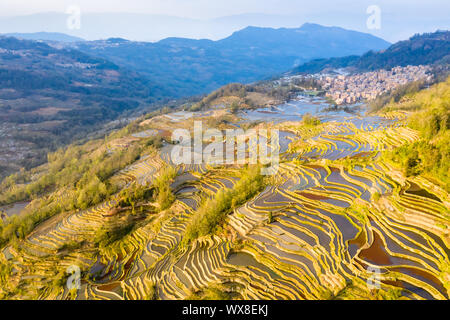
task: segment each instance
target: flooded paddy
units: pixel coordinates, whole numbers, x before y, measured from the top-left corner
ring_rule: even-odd
[[[120,241],[119,252],[90,263],[90,273],[98,276],[85,286],[79,298],[91,297],[137,299],[146,298],[150,284],[155,286],[159,299],[184,299],[194,292],[201,292],[212,284],[226,284],[239,289],[239,299],[323,299],[324,292],[339,291],[346,281],[366,281],[368,277],[364,270],[371,266],[379,266],[385,283],[403,289],[402,297],[415,298],[408,290],[426,299],[438,299],[447,295],[443,275],[449,259],[444,234],[435,232],[436,228],[425,214],[444,206],[443,202],[422,187],[407,180],[399,181],[377,155],[404,142],[413,133],[392,130],[400,125],[394,115],[362,117],[364,106],[360,105],[334,109],[321,97],[299,97],[293,101],[276,106],[240,112],[244,122],[259,121],[278,124],[287,121],[299,121],[307,113],[320,118],[323,124],[314,129],[280,125],[280,170],[262,191],[254,194],[247,200],[229,209],[222,227],[184,242],[187,227],[196,222],[199,205],[223,189],[232,188],[241,175],[241,167],[230,165],[219,166],[199,164],[177,165],[178,176],[169,183],[176,199],[173,206],[151,225],[137,228]],[[54,250],[87,228],[92,236],[102,224],[109,209],[106,204],[71,214],[69,218],[29,239],[27,251],[31,255],[36,248]],[[175,165],[170,156],[173,146],[165,143],[155,159],[140,159],[139,163],[121,172],[128,185],[140,177],[156,176],[160,168],[158,162]],[[172,125],[182,127],[187,119],[214,116],[212,111],[194,113],[182,112],[159,116]],[[419,220],[425,216],[422,228],[410,225],[402,213],[410,207],[415,207]],[[157,130],[147,130],[134,134],[133,138],[146,138],[163,131],[162,126]],[[2,250],[5,257],[14,258],[14,251]],[[392,206],[392,211],[383,211],[385,202]],[[378,201],[373,195],[376,191],[383,195]],[[286,155],[293,141],[293,152]],[[309,136],[303,140],[300,131]],[[406,187],[393,189],[393,185]],[[20,206],[11,209],[21,211]],[[235,127],[240,124],[226,124]]]
[[[2,215],[2,218],[10,217],[16,215],[21,215],[29,204],[30,204],[30,201],[25,201],[23,202],[18,202],[11,205],[0,207],[0,215]]]
[[[435,195],[422,188],[413,182],[409,181],[408,181],[410,185],[409,189],[408,189],[404,192],[411,194],[434,200],[439,202],[442,203],[441,199],[439,198]]]
[[[277,123],[287,121],[300,121],[304,115],[308,113],[312,115],[317,116],[326,121],[338,120],[347,117],[354,116],[354,113],[349,111],[360,111],[360,105],[355,105],[345,110],[336,110],[330,109],[331,106],[324,98],[316,97],[298,96],[295,100],[276,106],[265,108],[261,108],[253,110],[248,110],[240,114],[241,117],[248,121],[260,121]]]
[[[234,252],[230,254],[229,254],[226,261],[228,264],[235,265],[243,267],[246,267],[251,266],[261,270],[269,274],[274,278],[278,278],[279,276],[270,269],[263,264],[259,263],[251,254],[243,252]]]

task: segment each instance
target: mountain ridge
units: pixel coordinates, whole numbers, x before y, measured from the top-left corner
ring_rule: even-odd
[[[391,43],[369,34],[338,28],[321,26],[316,24],[306,24],[298,28],[276,28],[247,27],[221,40],[193,39],[174,37],[164,39],[157,42],[146,42],[101,40],[66,44],[91,55],[101,57],[145,75],[154,81],[161,79],[172,89],[171,94],[175,97],[189,96],[206,93],[232,82],[249,83],[270,77],[290,69],[294,66],[315,58],[361,54],[370,49],[380,50],[388,47]]]
[[[327,69],[349,68],[355,71],[371,71],[377,69],[391,68],[397,66],[428,64],[450,61],[450,31],[441,31],[439,30],[433,33],[416,34],[407,40],[397,42],[385,50],[377,52],[369,51],[360,56],[355,55],[343,57],[335,57],[328,59],[316,59],[294,68],[290,73],[292,74],[301,73],[317,73]]]
[[[392,42],[407,38],[415,32],[428,32],[448,26],[448,18],[443,16],[430,20],[425,16],[413,20],[405,14],[399,15],[383,11],[383,28],[376,30],[367,30],[364,16],[359,11],[356,13],[346,13],[342,12],[338,15],[330,15],[325,19],[321,14],[303,12],[280,14],[269,14],[249,12],[208,18],[192,18],[173,15],[153,14],[138,12],[119,13],[109,12],[82,12],[82,25],[81,29],[67,29],[67,20],[69,15],[62,12],[44,12],[22,16],[12,16],[0,17],[0,30],[5,33],[12,32],[33,32],[37,31],[62,32],[89,40],[105,39],[116,36],[137,41],[157,41],[172,36],[199,39],[206,38],[217,40],[227,37],[233,32],[251,25],[263,27],[279,27],[296,28],[304,22],[312,22],[324,25],[338,25],[348,29],[369,32]],[[127,28],[123,28],[126,24]]]

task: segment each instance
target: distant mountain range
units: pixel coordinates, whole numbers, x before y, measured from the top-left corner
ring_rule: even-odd
[[[234,32],[249,26],[281,28],[296,28],[306,22],[310,22],[330,26],[340,26],[346,29],[367,32],[392,42],[406,39],[415,32],[432,32],[439,28],[444,29],[448,27],[448,18],[443,9],[441,13],[432,10],[432,15],[428,12],[423,12],[419,15],[409,15],[408,11],[400,10],[392,12],[383,9],[382,20],[382,28],[369,30],[366,26],[366,22],[368,15],[364,14],[368,5],[360,1],[339,11],[339,15],[334,13],[332,8],[315,12],[303,11],[293,12],[289,15],[254,13],[246,13],[207,19],[196,19],[166,15],[139,13],[121,13],[103,12],[99,13],[81,12],[81,27],[77,29],[68,29],[67,22],[69,15],[62,12],[48,12],[19,16],[0,16],[0,29],[2,33],[10,33],[14,32],[25,33],[40,31],[65,33],[88,40],[97,40],[118,37],[136,41],[157,41],[170,37],[219,40],[228,37]]]
[[[315,73],[327,70],[342,68],[347,68],[354,71],[367,71],[379,69],[389,69],[396,66],[417,65],[422,65],[438,63],[450,63],[450,31],[438,31],[433,33],[428,33],[413,36],[409,40],[401,41],[380,52],[370,51],[360,56],[354,55],[345,57],[325,59],[316,59],[301,65],[292,70],[291,74],[306,73]]]
[[[325,58],[359,54],[372,50],[383,50],[391,44],[386,41],[369,34],[352,31],[336,27],[326,27],[315,24],[305,24],[299,28],[285,28],[275,29],[271,28],[249,27],[236,32],[224,39],[216,41],[179,38],[168,38],[155,43],[129,41],[118,38],[96,41],[70,43],[66,45],[91,55],[108,59],[114,63],[141,73],[153,81],[164,85],[172,97],[190,96],[209,92],[231,82],[247,83],[263,79],[290,69],[295,66],[315,58]]]
[[[288,16],[261,14],[245,14],[222,17],[215,19],[204,20],[165,15],[130,13],[82,13],[80,29],[67,29],[67,20],[69,16],[65,13],[49,12],[22,16],[0,17],[0,30],[6,33],[17,32],[24,33],[33,32],[37,30],[64,33],[89,40],[106,39],[112,37],[119,37],[137,41],[158,41],[170,37],[179,37],[197,39],[208,39],[217,40],[227,37],[236,31],[251,25],[263,27],[297,27],[306,21],[294,16]]]
[[[168,38],[156,43],[136,42],[115,38],[103,41],[85,41],[59,33],[37,33],[27,34],[15,33],[13,37],[0,36],[0,121],[23,123],[46,121],[63,121],[72,128],[75,120],[78,124],[95,123],[99,120],[113,119],[123,111],[164,99],[188,96],[211,91],[231,82],[252,82],[289,69],[294,65],[318,57],[341,56],[361,53],[371,49],[379,50],[388,46],[388,42],[370,35],[334,27],[325,27],[313,24],[306,24],[299,28],[291,29],[279,29],[248,27],[220,41]],[[24,38],[44,40],[48,42],[28,40]]]
[[[14,37],[19,39],[32,40],[52,41],[61,42],[73,42],[86,41],[80,37],[76,37],[62,33],[54,32],[36,32],[34,33],[11,33],[3,34],[3,36],[8,37]]]

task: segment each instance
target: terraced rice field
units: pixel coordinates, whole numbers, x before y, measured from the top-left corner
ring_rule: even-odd
[[[407,179],[379,159],[380,152],[417,140],[417,133],[405,127],[406,114],[396,113],[370,118],[351,117],[327,122],[317,134],[307,135],[302,128],[280,123],[276,125],[285,132],[286,141],[280,148],[283,160],[277,174],[263,191],[229,215],[221,233],[200,238],[187,245],[182,241],[186,228],[203,201],[223,189],[231,189],[239,179],[241,166],[179,165],[178,174],[171,187],[176,199],[171,208],[147,224],[140,226],[110,248],[99,252],[93,249],[75,250],[63,255],[60,250],[71,241],[88,241],[102,226],[120,223],[109,211],[118,199],[113,199],[88,210],[71,213],[47,222],[30,235],[18,248],[8,247],[1,254],[15,263],[16,282],[27,289],[26,297],[42,299],[68,299],[72,294],[66,289],[56,291],[45,288],[58,272],[74,264],[87,271],[75,299],[185,299],[210,287],[218,286],[239,299],[372,299],[390,297],[412,299],[449,299],[450,291],[450,223],[448,194],[421,178]],[[170,156],[170,146],[165,146],[158,156],[145,157],[117,174],[112,180],[124,189],[133,183],[150,184],[165,165],[173,165]],[[181,121],[184,113],[172,118]]]

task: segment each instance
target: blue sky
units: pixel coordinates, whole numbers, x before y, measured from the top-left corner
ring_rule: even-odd
[[[274,15],[285,15],[298,20],[298,27],[305,22],[313,22],[328,25],[334,25],[378,35],[390,41],[405,39],[417,32],[428,32],[438,29],[450,29],[450,0],[399,0],[395,1],[381,0],[313,0],[225,0],[82,0],[0,0],[0,16],[9,16],[22,15],[45,12],[65,12],[69,6],[76,5],[80,7],[83,13],[101,12],[141,13],[176,16],[185,18],[202,19],[211,19],[219,17],[249,13],[260,13]],[[381,30],[368,30],[366,25],[367,15],[366,10],[371,5],[377,5],[381,11]],[[288,26],[281,23],[274,23],[273,27]]]

